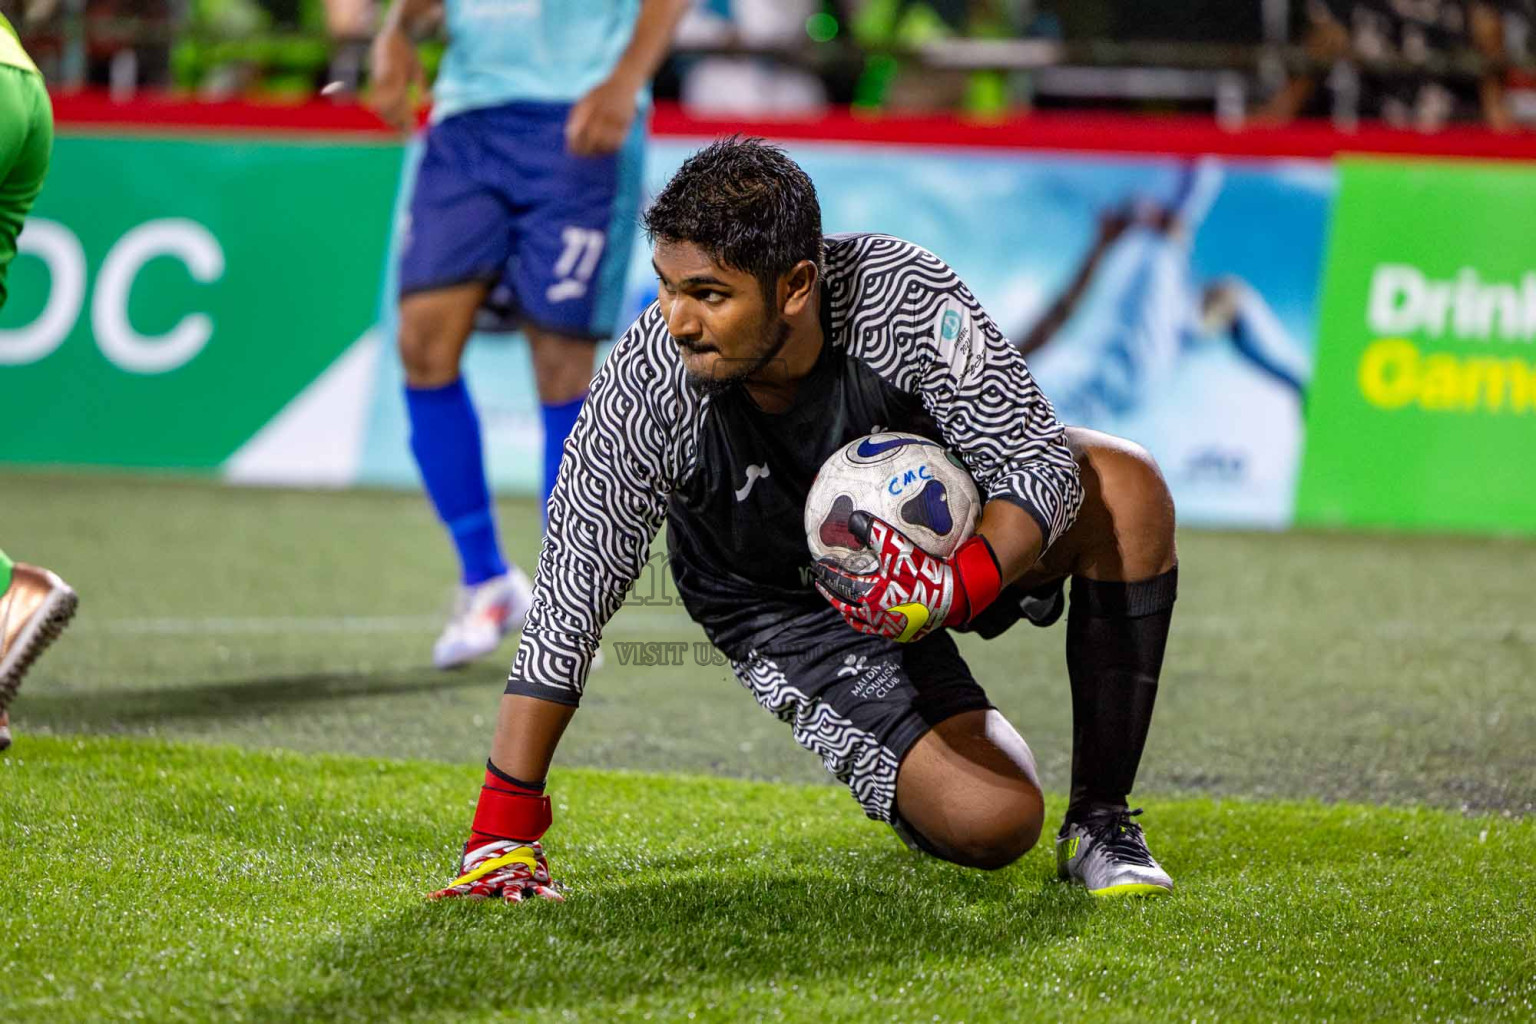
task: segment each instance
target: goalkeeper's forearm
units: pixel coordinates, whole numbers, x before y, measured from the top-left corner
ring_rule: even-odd
[[[1043,534],[1035,519],[1020,506],[1006,499],[994,499],[985,505],[976,532],[987,539],[997,563],[1002,584],[1006,585],[1016,580],[1034,567],[1043,552]]]
[[[555,900],[564,899],[551,878],[541,841],[553,822],[552,803],[544,788],[547,771],[561,736],[576,707],[526,696],[505,695],[502,700],[496,732],[457,878],[431,896],[435,899],[463,897],[474,898],[498,897],[513,903],[532,897]]]
[[[552,822],[551,802],[545,790],[547,771],[560,738],[576,708],[572,706],[524,696],[504,695],[491,754],[472,824],[466,857],[494,843],[537,843]]]
[[[507,695],[502,698],[490,758],[501,771],[521,779],[542,781],[546,776],[556,748],[566,727],[576,710],[575,706],[518,695]]]

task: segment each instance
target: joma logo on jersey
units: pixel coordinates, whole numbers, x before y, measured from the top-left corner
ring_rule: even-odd
[[[745,470],[745,484],[740,488],[733,492],[736,500],[740,502],[744,501],[753,488],[757,480],[771,476],[769,467],[766,463],[762,465],[748,465]]]

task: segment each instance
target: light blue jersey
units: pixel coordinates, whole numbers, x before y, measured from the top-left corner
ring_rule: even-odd
[[[445,0],[449,44],[434,85],[433,122],[469,110],[497,106],[516,101],[573,103],[610,74],[631,39],[641,0]]]

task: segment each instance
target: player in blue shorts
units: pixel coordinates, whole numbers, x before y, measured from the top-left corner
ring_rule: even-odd
[[[648,82],[664,57],[686,0],[445,0],[449,44],[433,92],[433,109],[403,231],[399,272],[399,349],[405,372],[411,448],[432,501],[458,549],[463,587],[456,610],[433,649],[436,666],[454,667],[494,651],[505,633],[520,626],[532,601],[530,581],[500,550],[484,466],[478,417],[460,373],[461,354],[483,308],[528,336],[544,427],[544,499],[554,484],[562,449],[591,382],[596,342],[615,333],[639,200]],[[438,0],[395,0],[372,49],[372,102],[383,118],[409,128],[424,81],[410,32],[438,10]]]

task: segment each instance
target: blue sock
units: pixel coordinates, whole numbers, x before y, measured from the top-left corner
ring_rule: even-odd
[[[410,446],[435,509],[450,532],[460,558],[463,584],[472,585],[508,572],[499,547],[483,461],[480,425],[463,378],[443,387],[424,389],[406,387],[405,394],[411,429]]]
[[[549,498],[556,482],[564,443],[574,426],[586,397],[585,393],[563,404],[541,404],[544,432],[544,446],[543,507],[547,510]]]

